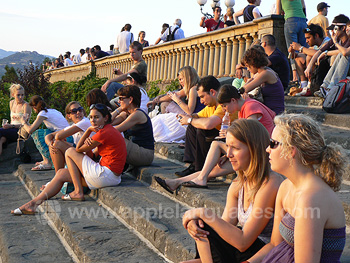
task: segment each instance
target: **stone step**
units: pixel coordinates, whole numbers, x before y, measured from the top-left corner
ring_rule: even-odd
[[[86,202],[66,202],[59,199],[63,195],[60,193],[41,206],[44,211],[39,213],[33,223],[41,226],[45,221],[46,216],[51,220],[53,225],[61,236],[69,245],[79,262],[166,262],[166,259],[154,251],[136,236],[134,231],[115,218],[113,211],[106,209],[91,197],[86,196]],[[16,174],[25,184],[34,196],[38,195],[40,186],[50,180],[54,176],[54,171],[37,172],[29,171],[33,164],[23,164],[19,166]],[[21,199],[16,202],[13,208],[25,202]],[[30,220],[30,216],[22,216],[20,220]],[[8,213],[6,215],[9,220],[14,217]],[[42,253],[47,253],[43,249]],[[113,191],[113,188],[108,189]]]
[[[0,214],[0,262],[16,263],[19,262],[52,262],[52,258],[57,262],[74,262],[72,256],[68,253],[57,235],[47,224],[43,224],[41,219],[36,216],[14,216],[10,214],[11,210],[30,200],[30,197],[21,183],[12,173],[13,169],[6,167],[0,169],[0,208],[2,212]]]

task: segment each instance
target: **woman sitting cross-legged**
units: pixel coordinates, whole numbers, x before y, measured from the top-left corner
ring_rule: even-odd
[[[187,262],[225,262],[238,263],[248,259],[268,243],[270,239],[273,223],[274,207],[277,191],[283,179],[280,175],[270,172],[270,168],[268,156],[266,149],[269,143],[269,134],[263,125],[255,120],[239,119],[234,122],[227,132],[226,142],[228,147],[227,152],[228,157],[233,168],[238,173],[238,177],[233,181],[229,188],[227,195],[227,200],[223,214],[220,218],[210,208],[197,208],[187,211],[183,217],[183,224],[191,236],[196,242],[197,254],[196,259]],[[238,223],[241,227],[237,227]]]
[[[132,85],[126,85],[118,90],[119,101],[120,105],[119,109],[122,111],[115,119],[112,124],[114,125],[117,130],[124,133],[127,152],[127,156],[126,163],[135,166],[144,166],[149,165],[153,162],[154,156],[154,142],[152,125],[149,116],[144,111],[140,109],[141,97],[141,92],[138,86]]]
[[[48,146],[45,142],[45,136],[49,134],[63,129],[69,126],[69,124],[62,114],[62,113],[54,109],[49,109],[46,104],[42,97],[36,95],[31,98],[29,104],[34,110],[38,114],[35,120],[31,125],[26,122],[29,119],[21,118],[21,122],[24,127],[28,133],[32,136],[33,140],[43,159],[43,161],[36,163],[35,167],[32,168],[33,171],[52,170],[52,163]],[[43,122],[46,125],[47,129],[38,129]],[[73,142],[72,137],[70,141]]]
[[[9,123],[3,123],[3,127],[0,130],[0,154],[1,156],[3,147],[7,147],[8,142],[16,142],[18,138],[18,130],[21,125],[20,118],[25,114],[30,117],[32,110],[28,103],[24,100],[24,96],[25,92],[22,86],[18,84],[12,84],[9,89],[11,98],[14,98],[14,100],[11,100],[9,104],[10,108],[10,112],[11,122]]]
[[[29,202],[10,212],[15,215],[30,214],[34,214],[38,206],[46,200],[56,195],[60,190],[65,182],[70,182],[74,184],[74,191],[69,194],[62,196],[63,200],[72,201],[84,201],[83,186],[87,186],[91,189],[96,189],[109,186],[117,186],[121,181],[121,174],[125,165],[126,155],[126,148],[124,140],[120,132],[110,125],[111,119],[111,115],[105,104],[94,104],[90,106],[90,117],[91,125],[85,132],[77,144],[76,148],[71,147],[66,150],[65,156],[68,169],[60,169],[52,180],[39,195]],[[93,159],[99,155],[101,158],[98,164]],[[90,137],[90,135],[93,132],[97,133]],[[96,149],[92,152],[95,147]]]
[[[272,170],[288,177],[281,185],[276,198],[274,226],[271,241],[253,257],[247,260],[252,263],[259,262],[273,263],[277,262],[290,263],[319,262],[323,263],[327,262],[338,263],[345,245],[346,234],[344,208],[335,191],[339,190],[342,180],[342,176],[347,173],[347,158],[343,155],[341,147],[335,144],[326,145],[321,129],[311,117],[297,114],[286,114],[275,117],[276,126],[273,132],[270,145],[267,149],[269,156]]]
[[[155,176],[155,180],[164,188],[168,191],[171,192],[181,186],[203,188],[207,188],[207,184],[208,178],[214,178],[220,176],[224,176],[234,172],[232,165],[229,163],[226,155],[227,147],[225,143],[221,141],[213,141],[211,145],[202,170],[191,174],[187,176],[175,179],[168,179],[164,180]],[[243,99],[235,87],[225,83],[219,90],[217,98],[224,111],[233,114],[238,111],[238,119],[254,119],[262,123],[269,133],[270,135],[272,132],[274,127],[273,118],[275,117],[275,113],[263,104],[251,98]],[[221,135],[226,136],[225,132]]]

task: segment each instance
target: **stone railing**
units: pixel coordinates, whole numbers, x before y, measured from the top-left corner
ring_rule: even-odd
[[[208,75],[213,75],[217,77],[234,76],[236,64],[240,61],[244,53],[251,45],[256,40],[267,34],[272,34],[276,37],[277,45],[282,51],[286,52],[283,27],[284,21],[282,16],[272,15],[257,19],[251,22],[189,37],[187,38],[145,48],[143,52],[143,58],[148,66],[148,72],[147,77],[148,81],[162,80],[166,83],[177,78],[177,72],[182,66],[190,65],[196,69],[200,77]],[[96,70],[97,76],[111,78],[113,77],[113,68],[119,68],[122,72],[126,72],[132,67],[132,61],[128,53],[106,57],[92,62],[62,68],[49,71],[45,74],[51,74],[50,82],[61,80],[69,81],[76,80],[90,73],[91,71]]]

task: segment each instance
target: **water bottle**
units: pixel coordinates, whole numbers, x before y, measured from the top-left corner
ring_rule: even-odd
[[[230,123],[230,115],[228,111],[226,111],[224,117],[222,118],[221,131],[227,131],[228,127],[229,129]]]

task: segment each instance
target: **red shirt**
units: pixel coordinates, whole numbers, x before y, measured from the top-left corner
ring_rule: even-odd
[[[206,20],[205,21],[205,27],[207,28],[207,32],[214,31],[216,28],[218,24],[213,18],[211,18]],[[224,24],[220,19],[219,22],[220,23],[217,29],[224,28]]]
[[[123,137],[119,131],[115,129],[112,125],[106,124],[102,129],[92,136],[92,140],[97,141],[102,144],[97,147],[99,155],[101,156],[100,165],[104,166],[110,169],[113,173],[121,174],[123,170],[126,160],[127,153],[125,141]]]
[[[248,98],[242,106],[240,111],[238,115],[239,119],[243,118],[246,119],[250,116],[254,114],[260,114],[262,115],[260,119],[258,119],[261,124],[263,124],[269,133],[270,137],[271,135],[274,127],[274,123],[273,121],[275,116],[275,112],[270,109],[266,106],[258,101],[250,98]]]

